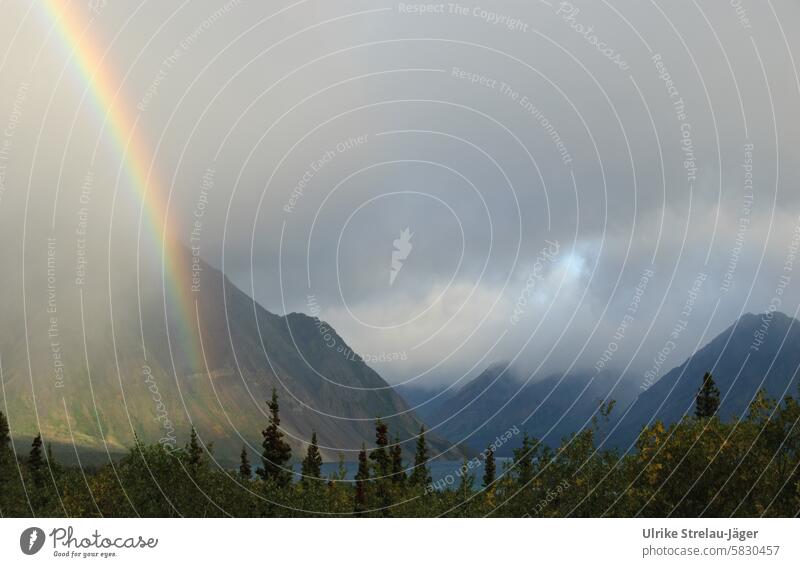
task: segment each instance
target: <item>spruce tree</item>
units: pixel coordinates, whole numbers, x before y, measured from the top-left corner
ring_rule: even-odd
[[[494,482],[496,478],[496,467],[494,450],[490,445],[487,449],[485,459],[483,481],[483,486],[487,488],[491,486]]]
[[[392,469],[391,455],[388,447],[389,441],[388,426],[379,419],[376,421],[376,444],[377,448],[370,453],[369,458],[373,461],[377,477],[375,481],[376,497],[380,504],[381,514],[388,517],[392,500],[389,486]]]
[[[11,501],[11,483],[13,476],[13,469],[14,455],[11,443],[10,432],[9,426],[4,414],[0,411],[0,511],[4,516],[8,516],[7,503]]]
[[[475,476],[470,471],[470,462],[465,458],[460,469],[459,474],[460,480],[457,489],[457,493],[461,504],[458,509],[462,517],[467,517],[471,516],[470,507],[473,486],[475,481]]]
[[[363,443],[358,456],[358,470],[355,479],[356,483],[355,494],[355,512],[364,512],[367,508],[367,484],[370,477],[369,470],[369,466],[366,448]]]
[[[534,470],[533,461],[533,454],[539,442],[532,438],[530,438],[527,433],[523,433],[522,447],[513,450],[514,467],[518,482],[522,487],[526,487],[532,479]]]
[[[391,458],[387,449],[389,443],[388,426],[379,419],[378,419],[375,426],[376,434],[376,449],[371,452],[369,457],[374,463],[376,471],[376,475],[380,478],[388,477],[391,471]]]
[[[312,432],[311,442],[307,450],[306,456],[303,460],[301,469],[302,475],[301,481],[305,484],[308,485],[316,481],[322,480],[321,466],[323,461],[319,449],[316,432]]]
[[[190,439],[186,447],[186,462],[192,474],[196,474],[202,464],[204,451],[201,445],[196,431],[194,427],[191,427],[190,435]]]
[[[3,483],[10,478],[10,467],[13,455],[13,451],[11,447],[11,442],[9,425],[3,412],[0,412],[0,491],[1,493]]]
[[[29,471],[34,485],[37,489],[42,489],[45,485],[45,469],[46,467],[43,455],[41,434],[37,434],[33,441],[27,462]]]
[[[0,411],[0,455],[3,455],[10,451],[11,445],[10,431],[7,419],[2,411]]]
[[[426,486],[432,483],[432,479],[427,464],[429,459],[425,435],[425,427],[423,425],[417,438],[414,462],[414,468],[411,474],[410,479],[411,484],[418,486]]]
[[[719,408],[720,400],[720,392],[716,386],[711,373],[706,372],[703,379],[703,382],[696,396],[696,403],[695,416],[699,419],[711,418],[716,414]]]
[[[43,452],[43,445],[41,434],[37,434],[33,441],[27,462],[31,483],[31,489],[28,491],[29,495],[29,500],[33,508],[33,512],[39,514],[44,514],[43,510],[47,505],[50,499],[47,485],[46,472],[47,466]]]
[[[263,467],[258,472],[262,479],[275,481],[279,487],[286,487],[291,483],[292,474],[288,464],[291,458],[291,446],[284,440],[284,436],[280,428],[279,408],[277,392],[273,386],[271,401],[267,404],[270,411],[269,426],[261,432],[264,438],[262,445],[263,449],[262,458]]]
[[[333,478],[339,480],[346,480],[348,472],[347,469],[344,455],[340,452],[338,455],[338,463],[337,470]]]
[[[394,444],[390,451],[391,457],[392,481],[396,483],[403,483],[407,479],[402,461],[402,448],[399,436],[395,436]]]
[[[250,464],[248,455],[247,450],[244,444],[240,455],[240,459],[239,474],[242,480],[250,480],[252,477],[252,469]]]

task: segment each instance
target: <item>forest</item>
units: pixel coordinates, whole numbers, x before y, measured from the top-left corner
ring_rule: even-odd
[[[431,478],[424,427],[416,439],[413,455],[407,455],[380,418],[375,421],[375,439],[361,447],[355,479],[347,479],[343,462],[336,473],[323,477],[321,456],[315,433],[302,459],[294,457],[281,429],[279,401],[275,390],[267,404],[270,418],[264,429],[261,462],[254,466],[243,447],[239,469],[221,469],[212,459],[213,447],[204,448],[193,428],[183,449],[174,450],[137,440],[124,457],[98,467],[71,467],[58,463],[40,435],[33,438],[28,455],[14,453],[7,419],[0,411],[0,512],[3,517],[571,517],[795,517],[800,509],[800,403],[792,395],[776,401],[759,391],[740,420],[724,421],[718,416],[719,392],[710,373],[705,375],[696,395],[694,414],[666,427],[661,421],[644,426],[633,450],[624,452],[604,447],[600,441],[614,402],[601,405],[591,426],[564,439],[557,449],[524,434],[511,459],[500,464],[491,446],[474,458],[483,460],[479,479],[465,461],[455,483],[442,485]]]

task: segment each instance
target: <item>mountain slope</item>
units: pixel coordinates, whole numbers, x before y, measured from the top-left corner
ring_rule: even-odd
[[[611,392],[612,378],[603,374],[593,379],[587,375],[553,375],[541,380],[525,383],[514,369],[501,364],[489,368],[442,403],[430,409],[418,411],[433,430],[454,441],[464,443],[476,450],[482,450],[499,437],[511,430],[512,439],[502,445],[496,454],[509,457],[512,449],[518,446],[521,440],[518,436],[525,432],[552,445],[558,445],[562,438],[587,426],[602,400],[609,396],[627,403],[631,398],[629,388],[624,384]]]
[[[316,430],[324,457],[333,461],[341,452],[346,460],[354,460],[363,441],[369,446],[374,438],[374,419],[385,416],[393,436],[396,432],[411,451],[421,422],[383,379],[360,359],[346,356],[329,342],[349,348],[333,329],[325,340],[316,319],[297,313],[281,317],[264,310],[210,265],[200,262],[200,289],[195,292],[163,285],[159,265],[140,265],[138,278],[133,268],[112,270],[108,281],[99,276],[81,288],[68,277],[54,278],[48,291],[47,277],[29,277],[26,283],[26,316],[11,306],[3,316],[6,323],[0,337],[3,385],[1,407],[7,414],[18,446],[24,446],[37,431],[58,446],[117,451],[132,444],[134,433],[147,441],[181,446],[193,424],[204,442],[214,444],[214,453],[228,463],[234,462],[245,442],[257,453],[267,421],[266,401],[275,386],[280,397],[282,424],[298,459],[304,454],[306,442]],[[434,455],[449,448],[449,444],[432,434],[429,439]],[[184,256],[172,261],[186,269],[194,265],[190,250],[183,250]],[[199,320],[202,342],[195,337]]]
[[[776,311],[772,316],[748,314],[744,316],[678,367],[670,371],[637,398],[613,426],[614,430],[607,443],[626,451],[633,443],[644,425],[660,420],[667,424],[673,423],[694,412],[694,399],[705,372],[712,372],[721,397],[719,415],[724,419],[734,419],[743,414],[759,389],[764,388],[770,396],[779,399],[787,394],[796,395],[800,365],[800,322]]]

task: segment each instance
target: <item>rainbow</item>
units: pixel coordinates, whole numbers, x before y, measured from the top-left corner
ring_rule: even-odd
[[[138,115],[133,111],[136,107],[127,105],[120,95],[122,83],[105,61],[106,51],[87,32],[87,23],[79,17],[83,11],[68,7],[69,3],[56,0],[48,0],[42,3],[66,48],[70,51],[82,80],[86,83],[96,106],[105,117],[107,127],[123,161],[137,200],[142,206],[142,228],[160,247],[166,295],[164,300],[178,307],[177,325],[188,360],[195,372],[205,368],[200,345],[197,321],[197,304],[192,292],[191,271],[186,263],[190,259],[178,233],[178,223],[169,224],[167,192],[151,174],[152,155],[144,138],[137,133]]]

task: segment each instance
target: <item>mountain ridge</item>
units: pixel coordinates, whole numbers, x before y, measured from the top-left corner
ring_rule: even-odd
[[[132,445],[135,435],[146,441],[181,446],[193,425],[206,445],[213,443],[217,456],[229,464],[235,462],[244,443],[255,453],[260,452],[261,432],[268,422],[266,403],[274,386],[280,397],[282,425],[297,461],[303,456],[312,432],[316,430],[324,459],[334,461],[340,454],[353,461],[363,441],[369,447],[374,441],[374,419],[383,418],[409,454],[422,424],[398,394],[359,357],[346,357],[326,345],[315,318],[297,312],[279,316],[266,310],[227,278],[221,271],[202,261],[199,291],[188,301],[200,326],[196,354],[183,347],[196,338],[170,288],[164,293],[159,262],[143,262],[135,280],[129,270],[111,270],[108,282],[96,281],[94,286],[78,289],[69,279],[58,279],[54,293],[58,298],[57,333],[50,337],[47,331],[51,321],[46,302],[29,302],[25,321],[28,335],[10,332],[0,335],[0,357],[3,373],[3,400],[15,439],[31,438],[40,430],[46,442],[116,453]],[[460,456],[462,451],[432,433],[428,440],[434,457],[448,451]],[[188,270],[193,265],[190,250],[184,248],[174,264]],[[45,291],[39,279],[33,278],[26,291],[32,298]],[[60,373],[56,374],[52,341],[58,341]],[[339,345],[350,348],[328,324]],[[5,313],[7,321],[20,320],[17,313]],[[81,325],[86,318],[92,318],[92,325]]]
[[[524,381],[519,371],[505,363],[495,363],[440,402],[419,406],[418,413],[432,427],[454,441],[463,442],[478,451],[513,425],[552,446],[557,446],[563,438],[590,424],[602,400],[616,400],[616,406],[598,433],[598,444],[626,451],[630,449],[644,426],[658,419],[669,425],[694,412],[694,397],[706,371],[713,373],[721,393],[720,418],[727,420],[735,419],[743,414],[759,389],[763,388],[772,397],[780,399],[785,394],[796,394],[800,369],[800,322],[780,312],[762,314],[746,313],[677,366],[671,369],[637,396],[629,376],[619,381],[619,387],[611,386],[617,381],[612,371],[600,376],[590,372],[576,372],[570,375],[552,374],[538,380]],[[506,457],[510,454],[510,446],[498,453]],[[413,393],[418,403],[422,394]]]
[[[695,395],[706,372],[711,372],[720,391],[720,407],[717,414],[727,421],[742,415],[759,389],[764,389],[772,397],[782,398],[784,394],[796,394],[800,364],[800,321],[776,310],[771,314],[745,314],[678,366],[672,369],[639,395],[613,424],[612,432],[605,443],[623,450],[630,448],[644,425],[659,420],[669,425],[693,413]]]
[[[513,449],[522,442],[515,437],[522,433],[527,433],[551,445],[558,445],[561,440],[590,423],[602,401],[612,394],[611,380],[605,374],[597,380],[587,373],[561,374],[549,374],[542,379],[524,381],[518,370],[505,363],[494,363],[441,403],[429,409],[418,410],[419,415],[435,430],[455,442],[463,443],[478,451],[484,449],[498,437],[510,431],[514,431],[514,438],[497,450],[498,456],[510,456]],[[617,390],[617,396],[625,399],[627,387],[624,383]]]

